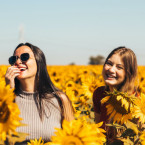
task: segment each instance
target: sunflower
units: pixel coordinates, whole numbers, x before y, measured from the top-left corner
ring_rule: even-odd
[[[144,130],[140,136],[140,140],[142,145],[145,145],[145,132]]]
[[[62,89],[62,84],[61,86],[62,78],[58,76],[55,77],[52,77],[51,79],[54,84],[57,88]]]
[[[0,84],[1,88],[0,86],[0,140],[6,141],[4,140],[6,140],[6,136],[9,135],[16,134],[16,130],[15,132],[16,127],[20,126],[21,125],[19,121],[22,119],[20,118],[19,117],[20,112],[17,105],[18,104],[16,104],[12,101],[14,101],[14,94],[12,89],[10,89],[10,86],[5,86],[5,82],[3,81],[1,81]]]
[[[89,69],[85,67],[81,67],[79,70],[79,76],[81,77],[87,75],[91,74],[90,73],[90,70]]]
[[[76,88],[75,86],[76,86],[75,82],[72,80],[70,80],[66,82],[65,85],[65,89],[67,89],[72,90]]]
[[[145,79],[142,77],[138,87],[139,91],[140,92],[145,93]]]
[[[77,110],[81,111],[81,114],[88,115],[89,115],[88,111],[91,111],[93,104],[92,99],[87,98],[87,97],[82,95],[81,97],[80,95],[78,102],[76,103],[77,107]]]
[[[80,91],[76,89],[78,88],[70,89],[72,88],[67,88],[66,91],[66,95],[68,96],[72,103],[74,103],[78,102],[78,101],[79,97],[78,99],[77,95],[79,92]]]
[[[92,65],[90,69],[92,70],[92,74],[94,74],[94,76],[100,76],[98,75],[103,76],[101,75],[102,73],[103,65],[94,65],[96,66]]]
[[[141,93],[140,98],[138,98],[135,100],[135,104],[134,107],[132,107],[133,118],[134,117],[139,119],[139,123],[140,121],[143,125],[145,122],[145,94]]]
[[[53,141],[48,144],[50,145],[104,145],[102,144],[106,141],[104,133],[105,131],[99,127],[102,125],[102,122],[98,124],[90,124],[85,121],[80,119],[81,120],[74,120],[70,122],[64,120],[62,126],[63,129],[57,129],[56,128],[57,132],[55,132],[56,136],[52,136],[51,140]]]
[[[93,94],[93,93],[97,87],[104,85],[102,84],[104,83],[100,82],[101,81],[93,76],[91,76],[85,79],[84,80],[82,83],[82,87],[84,91],[85,96],[89,97],[87,98],[92,98]]]
[[[44,140],[43,141],[41,136],[38,141],[37,139],[34,140],[30,140],[30,142],[27,142],[27,145],[45,145]]]
[[[80,115],[81,111],[76,109],[76,107],[77,109],[79,105],[78,102],[79,98],[76,96],[76,92],[78,94],[76,89],[71,90],[70,88],[68,89],[66,89],[66,94],[69,98],[72,103],[72,104],[74,111],[74,116],[77,117]]]
[[[8,66],[4,65],[1,65],[0,68],[0,78],[4,80],[5,80],[5,76]]]
[[[111,115],[109,117],[109,119],[113,118],[113,122],[121,123],[122,124],[127,122],[127,120],[132,118],[131,107],[134,106],[134,101],[136,98],[134,95],[130,96],[127,95],[127,93],[119,92],[116,90],[112,91],[114,92],[106,92],[106,94],[107,96],[101,100],[101,102],[102,104],[107,103],[106,105],[107,111],[107,115]]]

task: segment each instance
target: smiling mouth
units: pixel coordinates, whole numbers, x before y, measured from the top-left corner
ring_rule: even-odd
[[[110,79],[108,78],[113,79],[117,79],[117,77],[112,75],[106,74],[107,78]]]
[[[25,68],[19,68],[21,72],[25,71],[27,69]]]

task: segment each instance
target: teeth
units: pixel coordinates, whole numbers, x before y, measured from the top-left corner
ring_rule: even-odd
[[[115,78],[115,76],[110,75],[106,75],[111,78]]]
[[[25,68],[20,68],[20,70],[25,70]]]

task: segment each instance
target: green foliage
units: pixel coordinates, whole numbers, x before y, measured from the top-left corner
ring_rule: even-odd
[[[105,60],[104,56],[100,55],[99,55],[95,57],[91,56],[90,59],[89,64],[94,65],[100,65],[104,64],[104,60]]]

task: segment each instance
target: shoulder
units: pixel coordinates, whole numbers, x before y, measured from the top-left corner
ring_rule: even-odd
[[[105,93],[105,88],[106,90],[105,86],[100,86],[102,87],[98,87],[94,92],[93,95],[93,99],[94,101],[99,100],[100,100],[104,97]]]
[[[46,97],[42,98],[42,103],[47,106],[49,105],[50,106],[58,106],[56,107],[60,106],[60,102],[57,98],[54,93],[49,93],[51,94],[45,94],[45,96]]]
[[[63,108],[63,111],[64,119],[68,121],[70,121],[74,119],[74,115],[72,114],[74,114],[74,110],[73,109],[72,104],[67,95],[64,93],[60,91],[59,91],[57,92],[56,92],[60,98],[60,99],[62,102],[63,107],[62,105]]]
[[[56,93],[59,97],[61,100],[61,101],[66,103],[69,102],[69,99],[66,94],[60,91],[57,91]]]
[[[105,86],[100,86],[102,87],[99,87],[94,91],[93,96],[98,95],[96,94],[101,94],[105,92]]]

